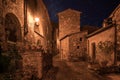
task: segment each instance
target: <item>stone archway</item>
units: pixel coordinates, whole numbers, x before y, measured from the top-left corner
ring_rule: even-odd
[[[22,41],[21,27],[20,23],[17,17],[15,17],[17,16],[12,13],[7,13],[5,17],[5,27],[6,39],[9,41],[15,42],[19,42]]]

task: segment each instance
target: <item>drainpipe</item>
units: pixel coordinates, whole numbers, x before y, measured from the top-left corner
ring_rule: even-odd
[[[114,53],[115,51],[114,56],[114,65],[118,64],[117,63],[117,28],[116,21],[113,26],[115,26],[115,34],[114,32],[115,38],[114,36],[115,40],[114,38],[115,41],[114,46],[115,44],[114,49]]]
[[[24,36],[28,33],[28,29],[27,18],[27,2],[29,1],[25,0],[24,1]]]

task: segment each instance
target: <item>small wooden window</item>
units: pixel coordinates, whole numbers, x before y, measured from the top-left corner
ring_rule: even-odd
[[[77,46],[77,49],[79,49],[79,46]]]
[[[82,41],[82,38],[80,38],[80,41]]]
[[[10,0],[14,3],[16,3],[16,0]]]

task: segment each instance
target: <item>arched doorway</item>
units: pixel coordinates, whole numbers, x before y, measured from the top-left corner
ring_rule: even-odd
[[[13,65],[15,65],[11,67],[10,70],[15,71],[18,69],[21,69],[19,68],[23,65],[19,65],[21,64],[21,56],[18,51],[19,49],[18,43],[16,42],[22,42],[21,25],[17,17],[12,13],[7,13],[5,16],[4,27],[5,27],[4,31],[5,29],[5,46],[7,47],[5,51],[6,52],[10,54],[5,55],[9,58],[10,56],[10,61],[9,59],[10,63],[9,61],[9,66]],[[11,61],[14,61],[12,64]]]
[[[14,42],[20,42],[22,39],[21,30],[21,26],[19,21],[17,17],[12,13],[8,13],[7,15],[6,13],[5,20],[5,30],[6,36],[6,40]]]

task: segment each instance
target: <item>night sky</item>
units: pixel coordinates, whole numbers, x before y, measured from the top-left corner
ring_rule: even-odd
[[[81,26],[86,25],[96,26],[100,27],[102,25],[103,19],[107,18],[118,5],[120,2],[120,0],[44,0],[44,2],[48,10],[49,14],[50,17],[52,21],[57,22],[58,22],[58,20],[57,13],[58,13],[64,10],[69,8],[77,10],[81,12],[82,12],[81,19]]]

